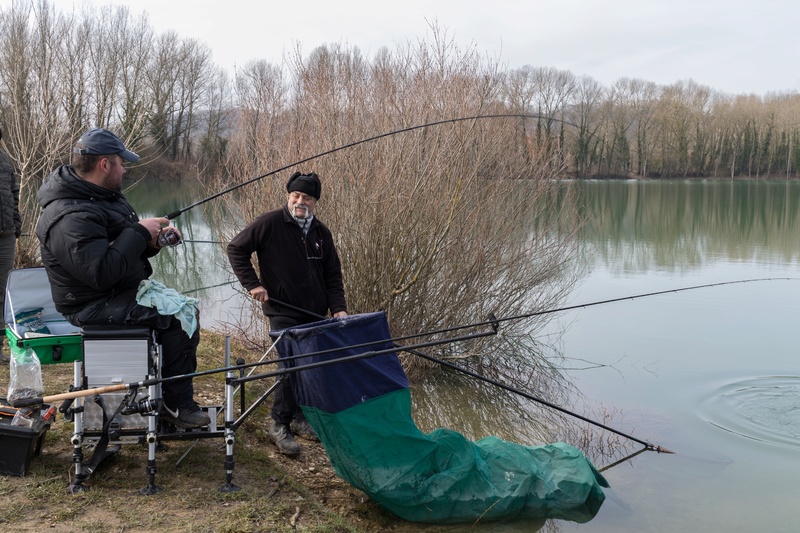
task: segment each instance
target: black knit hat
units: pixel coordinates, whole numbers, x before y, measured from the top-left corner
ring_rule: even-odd
[[[312,196],[318,201],[321,195],[321,183],[317,173],[304,174],[300,172],[295,172],[289,179],[286,186],[286,190],[290,193],[296,191]]]

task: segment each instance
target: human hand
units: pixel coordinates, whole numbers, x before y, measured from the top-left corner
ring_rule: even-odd
[[[255,300],[263,303],[268,301],[269,297],[267,291],[263,286],[259,286],[249,291],[251,297]]]
[[[341,312],[334,313],[333,317],[335,318],[339,318],[347,316],[349,314],[345,311],[339,311]]]
[[[169,225],[169,219],[165,217],[156,217],[152,218],[139,219],[138,224],[144,227],[149,233],[151,237],[149,244],[154,248],[158,248],[157,237],[161,231],[163,226]]]

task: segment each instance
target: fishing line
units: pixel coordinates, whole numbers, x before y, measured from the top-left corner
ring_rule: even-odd
[[[777,277],[775,278],[759,278],[712,283],[646,293],[568,306],[559,308],[504,317],[493,318],[487,321],[457,326],[453,326],[414,335],[409,337],[448,333],[462,329],[480,327],[500,323],[525,319],[543,315],[617,302],[665,294],[733,284],[739,284],[764,281],[798,281],[800,278],[785,277]]]
[[[224,282],[214,285],[196,288],[191,290],[183,291],[184,293],[189,294],[198,292],[210,289],[234,284],[239,280],[229,280],[231,281]]]
[[[400,134],[424,128],[447,124],[473,120],[507,118],[529,118],[550,120],[577,127],[573,124],[564,120],[537,114],[511,113],[479,115],[446,119],[407,127],[384,133],[336,147],[312,156],[299,160],[233,186],[191,204],[164,216],[171,220],[175,219],[185,212],[193,208],[255,182],[293,167],[333,153],[365,143]]]

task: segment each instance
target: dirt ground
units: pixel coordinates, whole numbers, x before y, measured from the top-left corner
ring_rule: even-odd
[[[126,444],[94,473],[85,485],[89,488],[78,495],[67,493],[73,476],[71,436],[74,426],[59,414],[44,435],[41,453],[32,459],[25,476],[0,476],[0,529],[7,531],[43,531],[64,532],[104,530],[125,532],[154,531],[231,532],[274,531],[373,532],[461,531],[465,528],[408,523],[388,512],[336,475],[321,444],[302,440],[303,450],[297,459],[283,456],[266,436],[269,400],[255,410],[237,431],[233,452],[235,464],[231,481],[241,489],[232,493],[219,490],[225,485],[225,447],[221,438],[166,440],[167,450],[158,451],[155,484],[164,490],[157,494],[141,495],[140,490],[148,485],[146,445]],[[203,405],[221,405],[224,393],[222,373],[195,379],[196,399]],[[65,392],[72,378],[72,365],[44,365],[45,396]],[[201,368],[218,368],[208,357],[216,359],[221,340],[207,334],[208,340],[198,355]],[[0,367],[0,396],[4,396],[9,377],[6,363]],[[0,435],[0,454],[4,446],[28,446],[37,439],[10,442]],[[252,382],[247,399],[266,389],[268,383]],[[87,459],[93,449],[84,447]]]

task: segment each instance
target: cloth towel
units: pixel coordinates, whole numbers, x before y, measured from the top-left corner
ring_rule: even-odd
[[[136,300],[139,305],[157,309],[161,315],[174,315],[179,321],[183,330],[191,337],[197,329],[197,307],[199,303],[198,299],[186,296],[156,280],[145,279],[140,282],[137,292]]]

